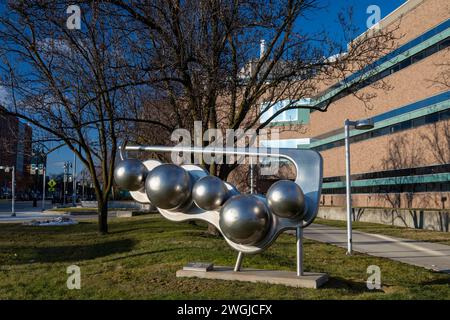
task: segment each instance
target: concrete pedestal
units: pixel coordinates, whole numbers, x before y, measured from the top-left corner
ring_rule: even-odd
[[[192,277],[208,279],[214,279],[251,282],[260,282],[274,284],[279,284],[287,286],[303,288],[318,288],[328,281],[328,277],[327,274],[305,272],[303,276],[298,277],[295,272],[283,271],[258,270],[256,269],[243,269],[238,272],[234,272],[233,267],[214,266],[213,270],[209,271],[177,270],[176,277]]]

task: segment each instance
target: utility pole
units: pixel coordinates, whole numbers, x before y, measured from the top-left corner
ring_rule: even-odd
[[[11,216],[16,216],[15,209],[15,166],[12,166],[12,212]]]
[[[45,211],[45,206],[46,190],[46,167],[44,164],[43,171],[43,183],[42,200],[42,211]]]
[[[66,205],[67,201],[67,197],[66,199],[67,193],[67,189],[68,175],[69,169],[72,165],[70,161],[65,161],[64,164],[64,170],[63,187],[63,205]]]
[[[83,175],[82,182],[82,200],[85,201],[85,179]]]
[[[64,167],[63,182],[63,204],[64,206],[66,202],[65,200],[66,188],[67,172],[66,174],[67,168],[67,162],[64,162],[63,169]]]

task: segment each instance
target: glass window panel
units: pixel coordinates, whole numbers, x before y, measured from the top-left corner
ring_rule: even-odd
[[[391,70],[389,69],[387,69],[383,71],[378,75],[378,79],[377,80],[385,77],[391,74]]]
[[[389,127],[386,127],[382,128],[376,131],[379,131],[379,135],[381,136],[386,135],[390,133],[390,129]]]
[[[395,124],[397,125],[393,125],[391,128],[391,132],[393,133],[401,131],[401,124]]]
[[[425,118],[426,117],[419,117],[421,118],[417,118],[413,120],[413,127],[418,127],[425,124],[426,123]]]
[[[412,59],[408,58],[406,59],[400,63],[400,69],[402,69],[407,67],[411,64],[411,60]]]
[[[260,118],[260,122],[265,122],[276,113],[282,109],[290,106],[290,100],[284,100],[286,101],[281,101],[272,105],[269,109],[267,109],[270,104],[266,103],[261,105],[261,111],[268,110],[262,114]],[[272,123],[281,122],[294,121],[298,121],[298,109],[290,109],[278,115],[271,121]]]
[[[425,120],[427,124],[434,123],[438,121],[439,121],[439,114],[437,113],[432,113],[434,114],[430,114],[425,117]]]
[[[423,59],[424,58],[424,54],[425,53],[421,52],[419,53],[418,53],[412,57],[412,63],[415,63]]]
[[[425,54],[425,56],[429,56],[433,54],[438,51],[439,47],[438,45],[434,45],[426,49]]]
[[[439,44],[439,50],[442,50],[450,46],[450,39],[447,39],[445,40]]]
[[[412,126],[412,121],[410,120],[406,121],[401,123],[401,130],[406,130],[411,128]]]
[[[448,110],[441,111],[439,114],[439,117],[442,122],[442,120],[446,120],[450,119],[450,109],[446,109]]]
[[[261,115],[260,119],[260,123],[262,123],[268,120],[273,114],[273,107],[270,108],[265,111],[267,107],[271,104],[267,103],[263,103],[261,106],[261,112],[264,112]]]
[[[394,65],[391,69],[391,73],[394,73],[399,71],[400,69],[400,65],[398,64],[396,65]]]

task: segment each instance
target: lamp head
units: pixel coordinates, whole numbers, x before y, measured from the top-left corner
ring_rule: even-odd
[[[364,119],[356,121],[355,128],[355,129],[360,130],[367,130],[372,129],[374,128],[374,124],[373,119],[369,118],[370,119]]]

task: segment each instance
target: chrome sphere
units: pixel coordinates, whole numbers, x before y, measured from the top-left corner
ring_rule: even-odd
[[[115,168],[114,175],[114,179],[116,183],[119,187],[123,188],[129,191],[136,191],[141,190],[144,186],[145,180],[148,173],[148,170],[144,164],[140,160],[136,159],[125,159],[118,163]]]
[[[305,213],[305,200],[303,192],[301,188],[295,183],[291,181],[287,180],[280,180],[273,184],[268,190],[267,195],[268,204],[273,213],[280,217],[294,219],[300,219],[304,217]]]
[[[204,210],[214,210],[220,208],[230,196],[232,192],[229,192],[227,187],[223,181],[219,178],[214,176],[209,175],[202,178],[196,182],[193,188],[192,196],[195,203],[198,207]]]
[[[148,175],[145,184],[145,189],[150,202],[158,208],[170,210],[176,209],[186,204],[186,202],[190,200],[192,185],[190,174],[185,169],[173,164],[163,164],[153,169]]]
[[[238,244],[247,245],[254,245],[263,240],[269,230],[271,220],[269,210],[264,201],[254,195],[236,195],[225,202],[220,212],[219,224],[222,231],[225,236],[232,241]]]

